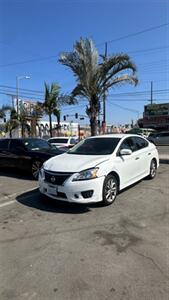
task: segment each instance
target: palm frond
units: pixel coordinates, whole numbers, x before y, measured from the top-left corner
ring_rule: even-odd
[[[100,76],[100,80],[99,80],[102,87],[104,87],[109,80],[115,76],[116,76],[116,74],[121,72],[125,70],[126,72],[126,70],[130,73],[131,71],[131,76],[135,75],[137,68],[136,70],[136,65],[135,65],[127,54],[117,54],[119,55],[115,55],[105,60],[100,66],[100,71],[99,69]]]

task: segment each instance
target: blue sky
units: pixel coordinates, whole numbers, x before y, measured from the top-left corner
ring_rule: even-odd
[[[89,37],[93,39],[97,47],[100,54],[104,54],[104,43],[108,40],[108,53],[109,55],[121,52],[125,52],[129,54],[138,67],[139,86],[135,87],[127,85],[110,90],[107,102],[107,122],[118,125],[130,122],[137,118],[138,114],[142,115],[144,105],[149,103],[151,81],[153,81],[153,95],[154,101],[160,103],[169,101],[169,25],[165,25],[158,28],[154,28],[164,24],[169,23],[169,0],[163,0],[73,0],[0,0],[0,105],[11,103],[11,97],[5,94],[15,94],[16,80],[16,76],[28,75],[32,78],[28,80],[24,79],[19,81],[20,94],[24,92],[21,89],[35,90],[40,92],[29,92],[29,96],[35,99],[43,99],[44,85],[44,81],[50,84],[54,81],[58,83],[61,87],[61,92],[70,93],[74,86],[74,79],[73,74],[62,65],[58,63],[59,52],[72,50],[74,42],[81,37]],[[62,114],[73,114],[77,112],[84,114],[86,104],[83,100],[77,107],[62,107]],[[152,28],[156,29],[145,32],[134,35],[134,34]],[[25,92],[28,97],[28,91],[24,91]]]

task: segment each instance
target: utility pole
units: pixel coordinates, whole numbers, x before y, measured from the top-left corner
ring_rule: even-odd
[[[153,82],[151,80],[151,97],[150,102],[152,106],[153,103]]]
[[[106,92],[104,89],[103,100],[103,134],[105,134],[106,128]],[[106,62],[107,58],[107,41],[105,44],[105,52],[104,59]]]

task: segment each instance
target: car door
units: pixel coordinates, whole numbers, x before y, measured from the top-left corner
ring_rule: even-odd
[[[138,176],[142,176],[146,173],[148,172],[150,165],[151,150],[149,149],[149,145],[148,141],[141,137],[134,136],[133,138],[135,145],[135,153],[137,154],[138,166]]]
[[[9,160],[12,167],[15,167],[19,169],[27,169],[27,164],[25,148],[22,142],[22,141],[15,139],[11,139],[9,147],[10,155]]]
[[[137,180],[139,173],[139,158],[136,149],[135,141],[134,141],[133,137],[127,137],[121,144],[118,150],[117,150],[115,162],[116,162],[117,170],[118,174],[120,174],[121,188],[122,188],[131,184]],[[123,149],[128,149],[132,151],[133,152],[129,155],[120,155],[120,150]]]
[[[9,164],[9,153],[8,149],[9,143],[9,139],[0,139],[0,167],[7,167]]]

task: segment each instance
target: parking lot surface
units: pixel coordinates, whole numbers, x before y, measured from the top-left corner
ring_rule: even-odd
[[[168,300],[169,296],[169,214],[169,164],[161,164],[156,177],[153,181],[145,179],[120,193],[115,203],[107,207],[103,207],[99,204],[81,205],[59,202],[52,200],[42,201],[37,188],[37,182],[22,174],[1,172],[0,183],[2,192],[0,198],[0,270],[0,299],[5,300],[33,300],[57,299],[62,300],[128,300],[147,299]]]

